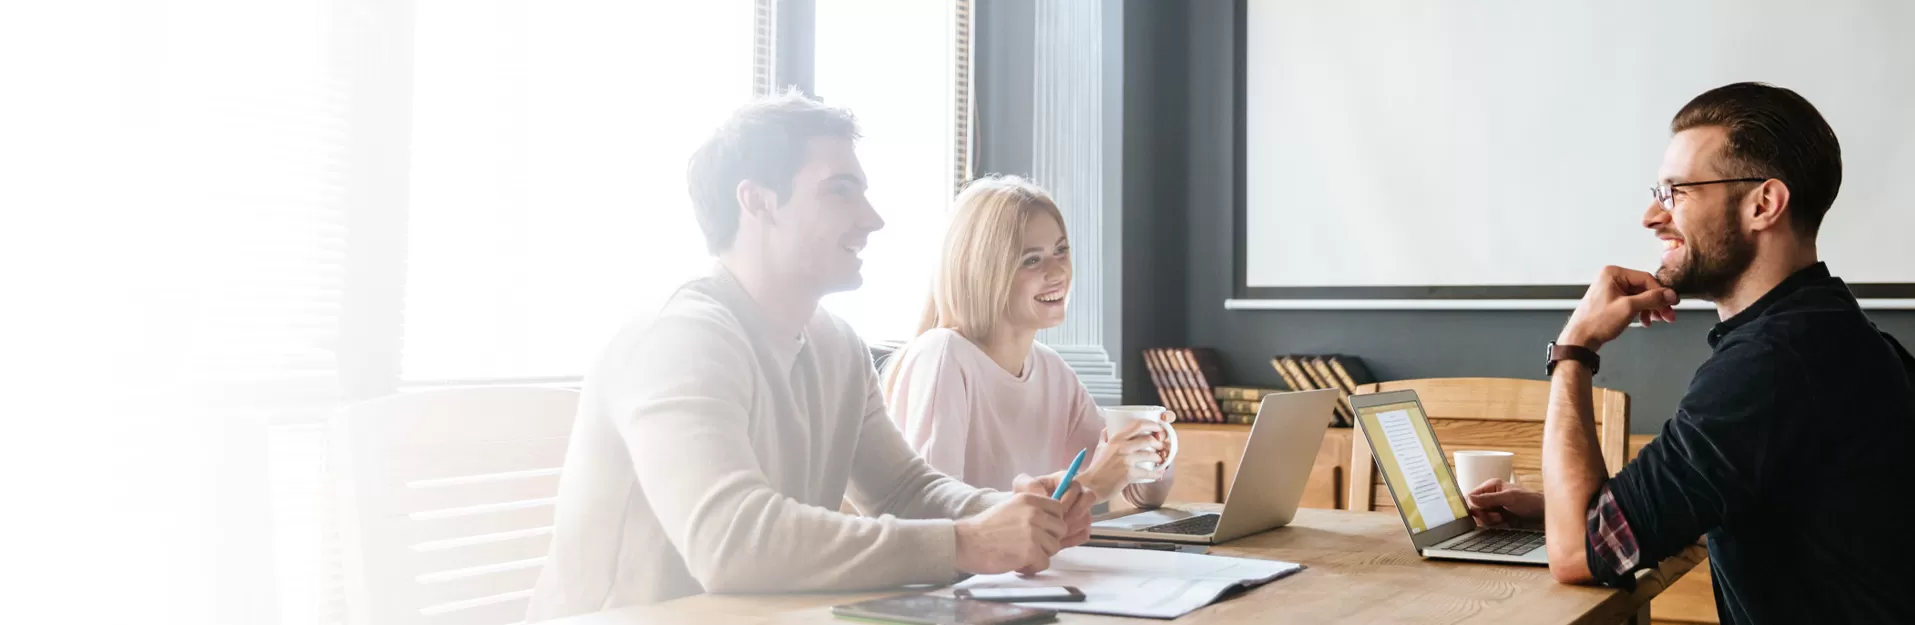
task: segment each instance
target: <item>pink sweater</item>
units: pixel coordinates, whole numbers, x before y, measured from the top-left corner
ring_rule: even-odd
[[[1034,343],[1020,377],[1007,372],[972,342],[950,329],[934,329],[919,336],[891,357],[886,376],[885,397],[890,413],[910,445],[936,469],[977,487],[1008,490],[1017,474],[1041,475],[1064,470],[1080,449],[1091,449],[1094,455],[1104,426],[1092,397],[1060,355],[1042,343]],[[1171,475],[1155,483],[1125,487],[1125,498],[1137,506],[1158,507],[1168,496]]]

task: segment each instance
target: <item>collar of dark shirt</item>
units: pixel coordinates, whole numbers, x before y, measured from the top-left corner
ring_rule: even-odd
[[[1779,301],[1806,287],[1832,280],[1838,280],[1833,278],[1825,262],[1817,262],[1792,274],[1744,310],[1730,318],[1719,323],[1708,334],[1707,341],[1712,348],[1716,347],[1724,336],[1762,316]]]

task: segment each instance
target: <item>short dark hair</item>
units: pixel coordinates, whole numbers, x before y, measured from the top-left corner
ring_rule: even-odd
[[[1813,238],[1838,193],[1842,176],[1842,163],[1838,138],[1816,108],[1794,91],[1764,83],[1746,82],[1717,87],[1694,98],[1677,113],[1671,123],[1672,134],[1693,128],[1716,126],[1727,130],[1723,175],[1731,177],[1762,177],[1779,179],[1789,189],[1791,223],[1798,236]]]
[[[691,157],[688,168],[689,190],[696,218],[706,238],[708,252],[716,254],[730,247],[738,231],[741,208],[737,199],[737,184],[749,179],[775,191],[781,203],[790,196],[795,175],[803,164],[810,137],[841,137],[854,140],[860,137],[857,122],[848,110],[828,106],[793,89],[782,94],[758,99],[736,110]]]

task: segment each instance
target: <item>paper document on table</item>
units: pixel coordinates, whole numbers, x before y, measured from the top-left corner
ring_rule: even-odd
[[[1234,588],[1259,586],[1303,569],[1298,563],[1147,550],[1076,547],[1061,551],[1052,559],[1051,568],[1029,578],[1013,573],[972,577],[954,588],[1046,587],[1075,586],[1086,594],[1083,602],[1027,602],[1020,605],[1063,611],[1165,619],[1176,618],[1207,605]]]
[[[1414,531],[1422,531],[1448,523],[1456,518],[1449,504],[1441,482],[1434,469],[1409,412],[1405,410],[1393,410],[1377,414],[1377,420],[1387,439],[1390,449],[1405,483],[1399,486],[1407,489],[1415,503],[1416,512],[1420,513],[1420,527],[1414,527]]]

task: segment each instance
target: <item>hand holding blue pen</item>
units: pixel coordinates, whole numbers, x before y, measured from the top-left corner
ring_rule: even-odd
[[[1052,495],[1052,498],[1061,500],[1068,491],[1086,456],[1088,448],[1079,451],[1061,479]]]

